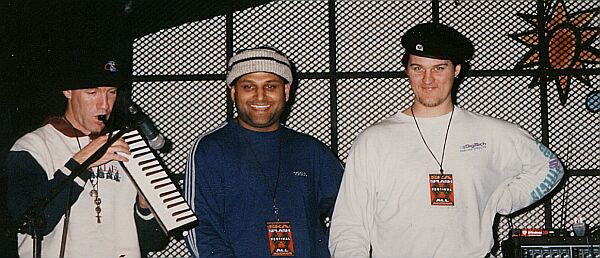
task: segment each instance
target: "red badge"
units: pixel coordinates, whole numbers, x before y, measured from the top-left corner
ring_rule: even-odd
[[[290,222],[267,222],[267,230],[268,234],[269,248],[271,256],[294,256],[294,247],[292,237],[292,232]]]
[[[454,198],[453,179],[452,174],[429,174],[430,193],[431,201],[431,206],[454,206]]]

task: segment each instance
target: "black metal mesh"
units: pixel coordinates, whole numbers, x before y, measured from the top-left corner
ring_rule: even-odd
[[[538,89],[530,89],[526,87],[529,79],[528,77],[476,77],[474,78],[467,78],[461,85],[457,100],[458,104],[463,108],[486,115],[502,119],[520,125],[537,139],[541,140],[542,129],[541,124],[541,112]]]
[[[400,59],[404,52],[399,39],[407,29],[418,23],[436,21],[453,26],[471,38],[476,49],[471,72],[462,85],[458,95],[458,103],[462,108],[519,124],[539,141],[546,142],[573,174],[566,185],[550,201],[549,210],[541,202],[511,217],[501,216],[497,230],[499,240],[506,239],[510,228],[536,228],[569,226],[575,216],[584,216],[591,226],[599,224],[599,176],[591,175],[600,168],[600,113],[591,113],[585,109],[585,96],[594,90],[599,90],[600,76],[597,71],[588,77],[580,72],[600,68],[598,64],[588,61],[563,69],[577,63],[569,36],[582,31],[563,31],[560,38],[556,32],[546,34],[549,46],[545,51],[534,39],[540,35],[532,18],[537,14],[539,1],[439,1],[439,8],[430,1],[278,1],[230,14],[167,29],[137,39],[134,46],[134,74],[146,80],[156,78],[157,82],[139,82],[134,85],[134,97],[149,114],[164,134],[175,143],[173,151],[161,155],[175,175],[182,175],[185,158],[194,138],[225,121],[227,92],[223,80],[189,81],[188,75],[221,75],[224,79],[226,53],[246,48],[266,45],[280,48],[296,65],[301,78],[294,106],[287,123],[289,127],[313,136],[332,147],[342,161],[346,160],[348,152],[356,136],[367,127],[384,119],[407,107],[412,102],[412,93],[402,70]],[[600,7],[598,1],[565,1],[565,12],[569,15]],[[150,254],[154,257],[190,256],[182,242],[174,240],[166,251]],[[592,35],[582,49],[599,49],[600,38]],[[580,28],[600,26],[600,16]],[[547,7],[554,7],[557,1],[543,1]],[[174,81],[164,82],[164,75],[171,75]],[[329,4],[334,4],[335,14],[329,14]],[[544,52],[550,53],[548,60],[541,57]],[[578,59],[592,59],[583,53]],[[334,27],[329,26],[330,19],[335,19]],[[553,72],[539,67],[559,69]],[[227,28],[227,18],[234,22]],[[227,41],[227,35],[232,35],[233,41]],[[584,173],[589,176],[574,176]]]
[[[600,219],[598,215],[600,212],[600,175],[595,176],[574,176],[570,177],[564,188],[552,198],[553,224],[553,228],[566,228],[570,229],[576,218],[582,218],[590,225],[600,225]]]
[[[384,119],[406,108],[412,99],[410,86],[407,79],[346,79],[338,81],[337,97],[338,101],[339,146],[338,157],[345,163],[349,151],[352,143],[356,136],[367,127]]]
[[[431,2],[425,1],[407,1],[403,2],[393,1],[338,1],[336,5],[336,21],[337,33],[336,37],[337,51],[336,55],[337,61],[337,70],[341,72],[371,72],[396,71],[401,68],[400,60],[404,52],[399,40],[407,29],[419,23],[430,21],[431,9]]]
[[[184,240],[182,238],[181,240],[171,239],[170,243],[168,245],[163,251],[157,252],[150,252],[147,257],[192,257],[191,254],[187,248],[187,247]]]
[[[329,70],[329,62],[327,6],[327,1],[277,1],[268,4],[234,13],[234,51],[259,46],[269,46],[277,48],[286,54],[296,65],[299,72],[325,72]]]
[[[176,27],[165,29],[161,31],[138,38],[134,41],[133,64],[133,74],[138,76],[145,75],[183,75],[206,74],[215,74],[224,73],[226,64],[225,37],[225,16],[219,16],[212,19],[188,23]]]
[[[331,118],[329,80],[302,80],[296,93],[295,102],[293,106],[287,122],[288,126],[300,132],[313,136],[329,146],[331,146]]]
[[[589,87],[576,81],[572,86],[569,96],[569,101],[564,107],[560,103],[559,98],[555,83],[548,84],[549,98],[549,132],[551,141],[550,146],[561,160],[565,166],[571,169],[597,169],[600,164],[600,120],[599,113],[595,114],[587,111],[585,104],[587,94],[591,91]],[[593,76],[591,80],[593,85],[598,85],[600,82],[600,76]]]
[[[527,47],[508,37],[508,35],[532,29],[531,25],[524,22],[516,16],[516,13],[521,12],[535,13],[535,1],[521,1],[518,3],[511,1],[440,1],[440,22],[452,26],[466,35],[474,44],[476,51],[471,63],[473,69],[495,70],[502,69],[511,69],[515,66],[516,62],[522,58],[522,53],[527,50]]]

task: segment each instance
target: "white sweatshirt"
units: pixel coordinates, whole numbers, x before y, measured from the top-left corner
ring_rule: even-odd
[[[141,257],[134,217],[134,205],[136,200],[137,192],[133,184],[119,163],[113,161],[100,166],[92,168],[94,175],[99,175],[98,191],[102,201],[101,206],[101,223],[97,223],[94,199],[89,193],[93,189],[90,181],[85,182],[76,180],[84,188],[81,194],[71,209],[65,257]],[[64,167],[65,163],[80,149],[76,137],[68,137],[64,135],[50,124],[48,124],[20,138],[10,151],[28,151],[46,173],[50,181],[57,170],[68,171]],[[64,219],[64,215],[52,232],[44,236],[42,244],[42,257],[59,257]],[[21,257],[33,257],[32,247],[33,243],[30,235],[18,234],[19,253]],[[78,137],[82,148],[90,142],[89,137]]]
[[[367,129],[357,137],[350,152],[332,219],[329,247],[333,257],[367,257],[371,245],[373,257],[484,257],[493,245],[492,226],[496,213],[508,214],[523,208],[538,200],[553,189],[562,178],[563,168],[553,153],[516,125],[497,119],[470,112],[456,107],[453,116],[448,136],[443,164],[444,173],[453,175],[454,206],[435,206],[431,205],[429,175],[439,173],[439,166],[423,142],[412,117],[399,113]],[[451,113],[438,117],[417,119],[421,132],[436,158],[441,161],[444,139]]]

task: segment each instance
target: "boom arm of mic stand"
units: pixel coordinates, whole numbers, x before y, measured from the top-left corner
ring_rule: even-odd
[[[43,212],[49,203],[63,190],[77,177],[84,171],[94,162],[101,158],[112,144],[120,138],[127,130],[123,129],[108,139],[106,143],[102,146],[80,165],[64,180],[58,185],[49,190],[47,194],[41,199],[34,200],[32,205],[28,208],[22,216],[20,222],[20,229],[30,228],[34,242],[33,245],[33,249],[34,257],[41,257],[41,244],[43,236],[42,231],[46,224]]]

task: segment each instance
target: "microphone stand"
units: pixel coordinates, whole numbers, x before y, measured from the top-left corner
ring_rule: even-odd
[[[42,198],[34,200],[32,205],[27,209],[21,218],[20,223],[20,229],[28,228],[31,229],[33,241],[33,251],[34,257],[39,258],[41,257],[41,250],[43,235],[43,229],[45,228],[46,224],[43,211],[44,211],[49,203],[77,177],[82,173],[87,170],[87,167],[102,157],[111,145],[122,136],[125,132],[129,130],[128,126],[125,127],[108,139],[106,143],[102,146],[80,165],[64,180],[58,185],[49,190],[47,194]],[[67,205],[71,205],[69,202]]]

